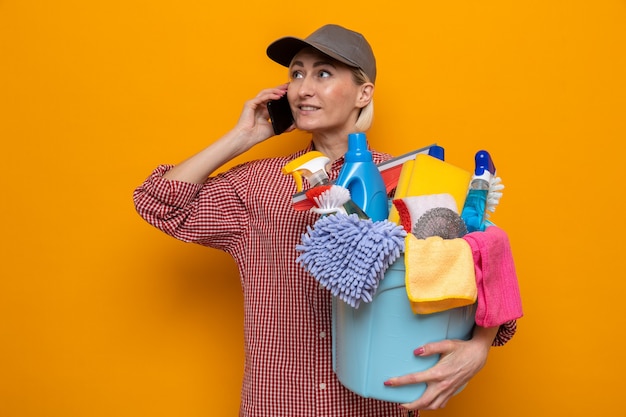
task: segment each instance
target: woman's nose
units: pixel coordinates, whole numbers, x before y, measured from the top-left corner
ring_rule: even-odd
[[[307,76],[308,77],[304,77],[299,81],[298,86],[298,95],[301,97],[308,97],[313,96],[315,91],[313,83],[311,78]]]

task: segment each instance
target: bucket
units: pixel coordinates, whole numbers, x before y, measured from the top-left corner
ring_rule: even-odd
[[[355,309],[337,298],[333,298],[332,326],[333,338],[333,369],[343,385],[360,396],[398,403],[408,403],[419,399],[427,387],[425,383],[396,387],[385,386],[383,382],[392,377],[404,375],[425,370],[433,366],[439,359],[439,355],[424,357],[415,356],[413,352],[416,348],[426,343],[449,339],[459,339],[468,340],[471,336],[474,324],[475,304],[428,315],[417,315],[412,312],[405,286],[405,275],[404,256],[402,256],[389,267],[380,283],[371,303],[362,303]]]

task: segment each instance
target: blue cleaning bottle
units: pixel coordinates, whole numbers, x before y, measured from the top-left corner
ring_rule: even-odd
[[[468,232],[480,231],[484,231],[486,227],[486,216],[487,198],[489,190],[491,178],[495,175],[496,170],[490,155],[487,151],[481,150],[475,154],[475,169],[474,173],[461,215],[461,217],[466,225]]]
[[[372,152],[367,149],[367,142],[365,133],[360,132],[348,134],[348,149],[344,157],[345,159],[344,164],[335,183],[346,188],[350,191],[351,199],[374,221],[381,221],[387,219],[389,214],[389,207],[385,184],[381,174],[373,160]]]

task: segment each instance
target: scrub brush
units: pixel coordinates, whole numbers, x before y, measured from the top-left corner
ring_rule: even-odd
[[[498,205],[503,193],[504,186],[501,181],[501,177],[492,176],[489,185],[487,196],[485,215],[486,218],[489,218],[491,213],[495,212],[496,205]]]
[[[351,196],[349,190],[344,187],[336,185],[322,185],[312,188],[306,192],[306,197],[314,203],[314,207],[310,210],[322,215],[339,213],[350,214],[355,214],[361,219],[367,219],[369,218],[363,210],[351,200]]]

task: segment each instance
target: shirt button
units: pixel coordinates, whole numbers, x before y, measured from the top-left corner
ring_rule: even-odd
[[[326,384],[324,383],[320,383],[319,385],[319,389],[321,390],[325,390],[326,388]]]
[[[319,337],[322,339],[324,339],[326,336],[326,332],[322,331],[319,333]]]

